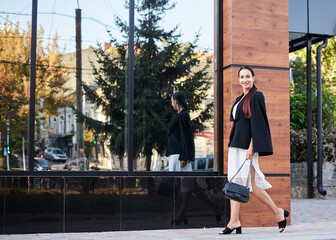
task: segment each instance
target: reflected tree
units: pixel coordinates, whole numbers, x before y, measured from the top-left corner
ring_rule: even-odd
[[[195,132],[204,129],[204,123],[212,117],[213,104],[203,105],[203,101],[207,96],[207,92],[210,86],[210,77],[208,71],[210,62],[201,65],[200,59],[207,53],[196,51],[199,37],[197,33],[193,42],[183,42],[178,31],[178,26],[171,30],[167,31],[162,28],[161,22],[165,12],[174,8],[176,4],[166,0],[141,0],[135,7],[139,17],[135,26],[134,97],[134,148],[135,158],[143,155],[146,159],[146,170],[150,170],[152,153],[153,149],[157,150],[159,154],[164,154],[167,141],[167,125],[175,113],[171,106],[170,99],[173,91],[183,91],[187,98],[189,109],[193,117],[192,122]],[[126,144],[127,128],[127,83],[128,71],[127,67],[128,61],[128,24],[122,21],[120,17],[115,17],[115,23],[123,34],[125,41],[119,42],[111,35],[111,46],[110,51],[96,50],[98,66],[92,65],[95,82],[94,86],[83,85],[86,96],[105,117],[105,121],[98,121],[77,112],[78,117],[90,128],[101,134],[104,138],[109,140],[112,153],[118,155],[121,160],[127,152]]]
[[[0,132],[6,133],[6,122],[9,117],[11,127],[10,132],[12,153],[17,153],[21,152],[21,140],[22,136],[27,136],[28,132],[30,81],[31,24],[28,22],[28,31],[21,31],[18,23],[14,25],[5,21],[0,31]],[[58,107],[66,106],[72,97],[64,97],[67,90],[64,85],[68,79],[67,74],[68,70],[62,62],[62,56],[58,47],[58,38],[57,33],[47,45],[42,42],[44,30],[41,26],[38,31],[36,50],[36,104],[36,119],[37,127],[40,119],[52,115],[56,115]]]

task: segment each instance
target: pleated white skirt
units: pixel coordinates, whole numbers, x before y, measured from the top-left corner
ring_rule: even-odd
[[[247,150],[238,148],[231,147],[229,148],[228,157],[228,180],[232,180],[231,179],[239,169],[241,165],[242,165],[246,158],[246,156]],[[269,182],[265,180],[265,176],[264,175],[261,171],[259,167],[258,161],[258,157],[259,157],[258,153],[255,153],[252,160],[252,165],[255,170],[255,185],[262,189],[267,189],[272,187],[270,183]],[[232,181],[233,182],[242,185],[246,186],[247,179],[249,174],[250,160],[247,160],[244,165],[240,171],[235,177]],[[251,183],[251,176],[248,185],[249,188],[251,193],[253,191]]]

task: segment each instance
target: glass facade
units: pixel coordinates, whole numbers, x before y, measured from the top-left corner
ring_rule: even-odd
[[[168,129],[171,122],[178,111],[172,106],[171,99],[174,92],[182,92],[186,98],[187,108],[191,121],[195,144],[195,155],[196,159],[204,157],[214,158],[214,124],[213,109],[214,105],[213,48],[213,30],[213,2],[192,1],[170,2],[162,8],[151,4],[144,6],[136,4],[135,37],[134,96],[134,158],[133,167],[134,171],[169,171],[167,152],[168,136]],[[188,12],[187,18],[184,9],[193,4],[199,5],[194,11]],[[192,169],[203,170],[197,167],[197,162],[192,162]],[[207,172],[211,168],[203,168]],[[209,25],[211,30],[204,28]],[[179,131],[183,131],[182,127]]]
[[[0,156],[0,234],[135,230],[214,227],[227,223],[228,204],[221,192],[226,176],[218,176],[214,156],[214,89],[213,2],[188,0],[163,7],[141,5],[144,1],[124,0],[98,2],[92,7],[92,1],[65,2],[60,1],[48,2],[33,0],[20,0],[23,2],[7,12],[14,13],[6,22],[20,21],[18,38],[28,42],[36,43],[36,47],[26,46],[24,59],[19,58],[0,62],[1,74],[10,74],[12,82],[20,72],[20,88],[25,95],[14,105],[13,99],[6,99],[7,105],[0,103],[1,115],[0,124],[2,149],[10,145],[7,164],[5,152]],[[186,94],[192,124],[196,155],[190,172],[168,172],[168,159],[165,153],[167,142],[167,127],[176,112],[171,105],[171,95],[178,90]],[[145,14],[162,10],[160,19]],[[157,21],[152,27],[150,21],[143,27],[146,18]],[[154,30],[151,37],[140,29]],[[186,17],[185,9],[196,6]],[[15,94],[5,89],[0,93],[8,92],[8,98]],[[6,34],[3,27],[0,32]]]
[[[109,1],[94,7],[88,2],[83,1],[79,7],[75,2],[69,7],[66,3],[62,6],[55,2],[53,7],[59,11],[49,14],[42,9],[50,9],[50,3],[39,2],[37,19],[39,27],[47,27],[50,31],[46,41],[41,42],[41,47],[45,52],[44,60],[37,57],[35,112],[35,132],[34,141],[35,156],[34,167],[35,171],[127,171],[127,89],[128,40],[119,33],[117,22],[113,20],[116,12]],[[121,8],[119,12],[127,21],[128,11]],[[65,14],[61,11],[73,9],[73,11]],[[103,19],[99,18],[99,14],[109,17]],[[114,39],[118,39],[120,45],[113,43]],[[117,5],[122,6],[124,2],[120,0]],[[40,62],[46,66],[40,69]],[[60,29],[61,24],[66,27]],[[46,39],[42,35],[42,40]]]
[[[111,231],[120,231],[120,197],[119,186],[120,178],[114,178],[90,177],[88,178],[66,178],[65,181],[65,232],[78,232]]]
[[[31,52],[30,44],[31,40],[31,30],[27,25],[27,20],[29,22],[32,9],[32,5],[31,1],[26,1],[25,6],[25,11],[30,14],[22,16],[23,21],[20,22],[16,20],[16,15],[9,15],[1,14],[0,25],[1,25],[0,36],[0,119],[0,133],[1,137],[0,150],[0,170],[11,171],[24,170],[28,170],[28,158],[27,160],[29,107],[30,93],[29,89],[30,79],[30,64],[29,64]],[[10,9],[5,9],[9,12],[18,12],[22,10],[22,6],[13,3]]]
[[[4,213],[1,218],[4,220],[3,233],[13,234],[34,233],[38,232],[45,233],[63,232],[63,204],[64,182],[61,178],[35,177],[30,178],[26,177],[5,177],[7,178],[2,178],[4,182],[4,199],[5,201],[3,205]]]
[[[136,230],[194,228],[206,228],[222,226],[226,224],[229,218],[229,200],[223,198],[222,190],[226,181],[226,177],[88,177],[0,177],[0,200],[1,207],[0,234],[54,233],[59,232],[90,232]]]
[[[214,2],[194,1],[172,2],[158,8],[151,0],[147,5],[142,1],[125,3],[121,0],[111,4],[108,0],[96,5],[92,9],[92,3],[86,1],[62,5],[58,2],[48,3],[39,1],[36,8],[33,8],[35,1],[22,1],[27,4],[26,9],[12,8],[13,17],[18,16],[21,25],[16,25],[8,18],[2,25],[16,29],[16,34],[1,30],[3,45],[10,42],[8,34],[17,35],[17,49],[25,42],[29,42],[25,49],[25,56],[12,55],[13,60],[1,57],[9,62],[1,62],[2,73],[12,82],[19,74],[21,87],[25,94],[20,101],[11,100],[20,89],[7,90],[8,96],[1,105],[1,146],[3,153],[0,157],[0,170],[24,170],[42,175],[57,171],[66,174],[89,171],[96,176],[101,172],[130,172],[147,171],[164,172],[168,171],[168,160],[166,150],[168,137],[167,130],[169,123],[176,113],[171,104],[171,97],[174,92],[181,91],[185,94],[191,119],[195,144],[195,160],[192,164],[192,170],[206,174],[214,171],[214,43],[214,15]],[[36,68],[30,64],[25,64],[21,58],[32,59],[30,40],[34,43],[36,37]],[[184,9],[193,4],[198,6],[186,18]],[[29,101],[29,91],[33,91],[35,101]],[[129,38],[134,42],[134,48],[130,49]],[[36,25],[36,35],[30,33]],[[28,22],[32,24],[27,27],[20,27]],[[129,3],[135,3],[134,8],[129,8]],[[128,67],[131,60],[134,64],[133,68]],[[128,162],[129,154],[133,160]],[[34,159],[32,164],[28,158]],[[13,14],[22,11],[20,15]],[[134,23],[134,29],[129,27]],[[131,106],[132,113],[128,114]]]

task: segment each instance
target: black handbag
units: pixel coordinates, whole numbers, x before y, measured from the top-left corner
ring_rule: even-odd
[[[247,181],[246,186],[243,186],[232,182],[232,181],[241,169],[246,161],[248,160],[246,159],[241,166],[234,176],[231,179],[224,187],[223,192],[224,197],[229,199],[237,201],[243,203],[247,203],[249,200],[249,195],[250,189],[248,186],[249,181],[251,173],[251,170],[252,160],[251,160],[248,178]]]

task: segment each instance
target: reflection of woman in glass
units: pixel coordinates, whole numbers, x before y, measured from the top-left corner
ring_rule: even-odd
[[[177,113],[171,121],[168,126],[168,143],[166,151],[166,155],[168,156],[169,171],[192,171],[191,161],[194,161],[195,155],[195,150],[193,134],[190,117],[187,109],[187,105],[185,97],[183,93],[179,92],[175,92],[171,98],[171,104]]]
[[[246,159],[252,160],[251,171],[251,177],[248,183],[251,193],[271,210],[275,217],[278,223],[280,233],[284,230],[287,223],[286,218],[290,214],[283,209],[277,207],[269,195],[264,189],[272,187],[265,179],[265,177],[260,170],[258,162],[258,157],[273,154],[273,151],[269,125],[266,113],[266,109],[264,96],[262,92],[258,91],[254,84],[254,70],[247,65],[239,69],[238,74],[239,82],[244,93],[236,99],[231,110],[230,120],[234,122],[231,132],[230,137],[228,159],[228,179],[231,179]],[[239,218],[240,203],[232,200],[230,200],[231,211],[230,216],[230,220],[226,228],[218,234],[230,234],[234,229],[237,233],[241,233],[241,224]],[[250,161],[246,161],[239,173],[232,181],[241,185],[246,185],[250,171]]]
[[[178,113],[171,121],[168,127],[168,143],[166,153],[168,157],[169,171],[192,171],[191,161],[193,163],[195,156],[195,149],[193,133],[190,117],[187,108],[186,100],[184,94],[180,92],[175,92],[171,98],[171,103],[173,107]],[[204,190],[208,187],[204,178],[184,177],[181,180],[181,184],[182,202],[179,211],[175,220],[172,220],[171,224],[179,225],[180,223],[188,224],[188,221],[186,217],[186,212],[193,192],[207,204],[212,207],[215,213],[217,224],[221,219],[221,207],[210,199],[206,194]]]

